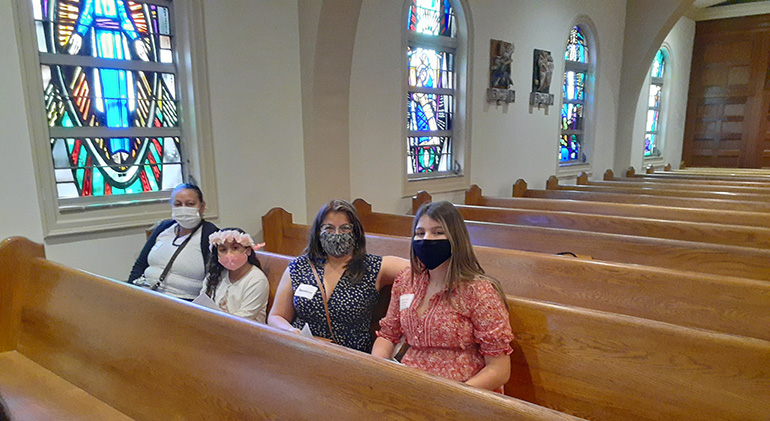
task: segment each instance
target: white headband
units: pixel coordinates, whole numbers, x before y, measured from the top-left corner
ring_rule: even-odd
[[[255,244],[252,238],[248,233],[244,233],[236,230],[222,230],[212,233],[209,237],[210,248],[213,249],[217,245],[225,244],[227,242],[234,242],[240,244],[245,247],[253,248],[255,251],[260,248],[264,247],[265,243]]]

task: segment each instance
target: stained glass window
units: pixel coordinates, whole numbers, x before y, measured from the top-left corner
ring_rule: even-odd
[[[574,26],[570,32],[564,55],[565,61],[565,70],[563,82],[561,121],[558,159],[560,163],[580,162],[585,160],[583,149],[585,120],[584,111],[586,96],[586,82],[589,72],[589,50],[585,35],[580,26]]]
[[[178,112],[177,72],[175,60],[175,42],[172,21],[173,10],[171,1],[88,0],[31,0],[37,40],[50,146],[59,199],[152,192],[171,189],[182,181],[182,137]]]
[[[452,132],[455,104],[455,56],[457,48],[456,40],[455,15],[449,0],[408,0],[409,4],[407,27],[409,34],[407,52],[407,152],[407,174],[412,175],[425,175],[433,173],[448,172],[453,170]]]
[[[666,66],[666,52],[661,48],[656,54],[651,65],[650,75],[651,79],[649,92],[647,117],[646,124],[644,154],[645,157],[659,156],[660,126],[660,116],[662,101],[664,74]]]

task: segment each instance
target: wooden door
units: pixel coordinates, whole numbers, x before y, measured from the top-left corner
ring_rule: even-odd
[[[770,114],[770,97],[767,86],[770,49],[770,14],[747,17],[698,22],[696,29],[685,132],[683,158],[686,166],[703,167],[734,167],[757,168],[770,165],[770,137],[768,133]]]

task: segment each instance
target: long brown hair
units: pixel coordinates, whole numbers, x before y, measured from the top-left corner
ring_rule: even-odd
[[[470,240],[469,234],[464,220],[453,204],[447,201],[424,203],[417,211],[414,218],[412,230],[412,243],[414,240],[414,236],[420,217],[427,216],[436,221],[441,225],[451,246],[451,255],[449,259],[449,269],[447,274],[445,298],[449,299],[457,288],[468,285],[478,279],[485,279],[491,282],[503,302],[507,306],[506,299],[499,282],[494,278],[486,275],[478,260]],[[413,281],[415,274],[423,273],[428,270],[416,256],[413,246],[410,250],[411,276]]]
[[[332,212],[336,212],[346,214],[353,228],[354,246],[352,256],[345,267],[350,277],[350,281],[354,284],[362,280],[366,272],[365,260],[366,256],[366,240],[364,230],[359,216],[357,211],[353,205],[346,201],[338,199],[334,199],[322,206],[319,210],[309,232],[308,240],[308,244],[304,252],[311,261],[311,263],[319,263],[327,258],[327,255],[320,243],[320,229],[323,222],[327,215]]]

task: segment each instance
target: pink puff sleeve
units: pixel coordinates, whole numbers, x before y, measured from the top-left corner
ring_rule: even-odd
[[[399,343],[403,333],[401,329],[400,310],[400,297],[403,292],[403,287],[410,277],[410,269],[408,266],[398,274],[392,287],[391,296],[387,313],[380,321],[380,330],[376,332],[376,336],[384,338],[394,343]]]
[[[514,338],[510,324],[509,313],[496,290],[490,281],[484,279],[480,279],[473,282],[470,289],[469,303],[470,316],[473,327],[473,334],[475,339],[480,345],[479,350],[482,355],[497,356],[505,354],[511,354],[513,350],[510,343]]]

